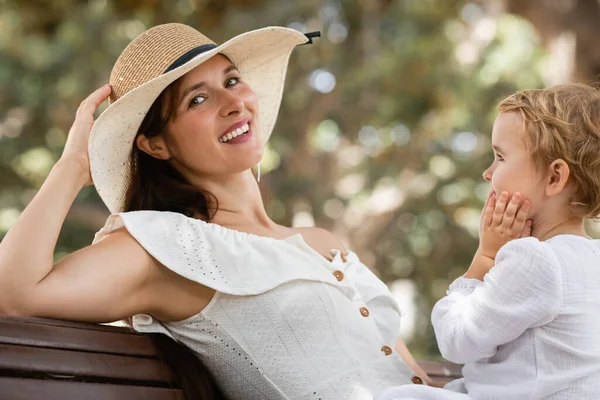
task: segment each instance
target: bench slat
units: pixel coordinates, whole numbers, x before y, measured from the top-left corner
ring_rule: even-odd
[[[446,383],[455,379],[458,379],[462,377],[462,366],[460,365],[450,363],[448,362],[440,361],[420,360],[422,361],[417,361],[423,370],[430,376],[433,381],[446,382]]]
[[[57,375],[111,379],[117,379],[137,381],[148,381],[167,382],[172,381],[172,375],[166,366],[162,365],[158,359],[142,358],[114,355],[30,347],[0,344],[0,369],[10,370],[14,373],[20,371],[24,373],[43,373]]]
[[[108,399],[115,400],[174,400],[183,399],[181,392],[173,389],[122,385],[45,380],[36,380],[17,378],[0,377],[0,393],[3,400],[59,399],[64,400],[104,400]]]
[[[42,325],[4,320],[0,322],[0,343],[49,348],[78,350],[82,351],[150,357],[156,357],[156,350],[148,337],[142,335],[95,330],[87,330],[62,326]]]
[[[126,333],[134,333],[131,329],[124,327],[83,322],[71,321],[56,319],[33,317],[24,317],[16,316],[0,315],[0,324],[4,321],[27,323],[28,324],[35,324],[36,326],[43,325],[66,327],[89,330],[97,330],[109,332]]]

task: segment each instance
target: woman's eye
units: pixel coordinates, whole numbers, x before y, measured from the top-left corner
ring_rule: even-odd
[[[227,79],[226,84],[227,87],[236,85],[240,80],[241,79],[237,77],[234,77]]]
[[[196,106],[204,102],[205,98],[204,96],[199,95],[192,98],[189,104],[189,106]]]

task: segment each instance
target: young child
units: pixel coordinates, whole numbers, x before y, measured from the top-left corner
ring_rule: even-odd
[[[590,239],[584,231],[584,220],[600,215],[600,90],[586,85],[569,83],[544,90],[529,90],[516,93],[501,102],[491,137],[495,158],[482,177],[491,184],[491,193],[482,216],[479,248],[467,273],[452,283],[447,293],[433,308],[432,320],[441,354],[452,362],[464,364],[463,379],[449,383],[444,389],[400,387],[387,389],[376,399],[496,399],[500,400],[525,399],[600,399],[600,241]],[[521,228],[532,236],[513,240],[522,235]],[[525,223],[525,217],[534,224]]]

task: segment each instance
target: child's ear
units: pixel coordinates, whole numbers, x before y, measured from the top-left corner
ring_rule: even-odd
[[[561,159],[559,159],[552,162],[548,169],[548,174],[546,184],[546,196],[552,196],[560,194],[565,188],[567,184],[570,174],[570,170],[566,162]]]
[[[145,134],[140,134],[136,139],[136,144],[139,149],[152,156],[155,158],[162,160],[167,160],[171,158],[170,153],[162,136],[160,135],[149,138]]]

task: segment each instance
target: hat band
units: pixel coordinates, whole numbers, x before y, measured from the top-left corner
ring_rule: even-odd
[[[218,47],[214,44],[206,44],[193,48],[182,55],[173,62],[163,73],[169,72],[181,66],[186,63],[199,54],[200,54]]]
[[[215,44],[206,44],[194,48],[188,51],[175,60],[163,73],[169,72],[181,66],[189,61],[197,55],[202,53],[213,49],[217,47]],[[320,37],[320,31],[306,33],[305,35],[308,40],[305,44],[311,44],[313,43],[312,39],[315,37]]]

